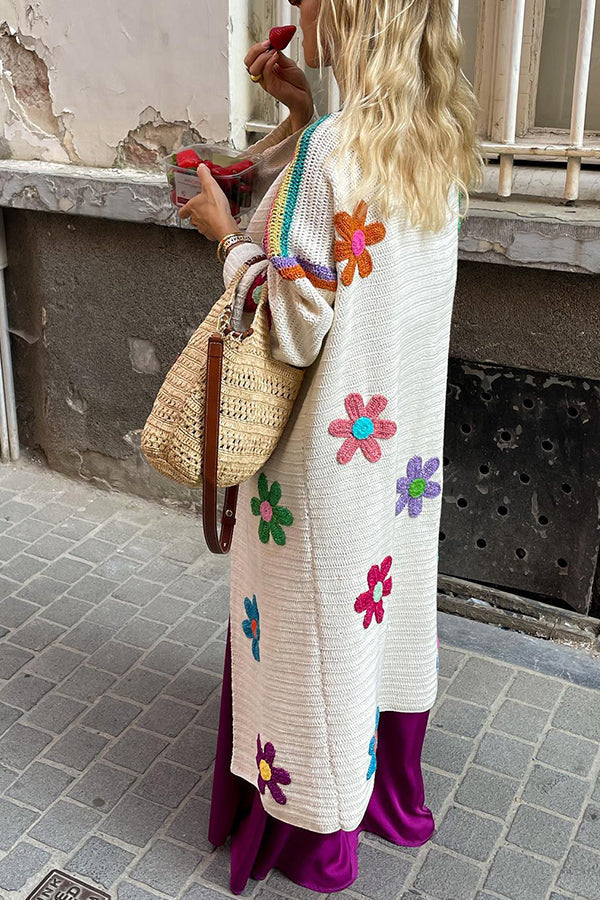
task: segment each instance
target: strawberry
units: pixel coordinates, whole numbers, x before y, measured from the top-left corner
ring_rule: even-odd
[[[269,36],[270,46],[277,51],[281,51],[285,49],[291,41],[296,31],[296,26],[290,25],[286,26],[276,26],[270,29]]]
[[[192,149],[187,149],[177,153],[176,159],[178,168],[197,168],[201,161],[197,153]]]

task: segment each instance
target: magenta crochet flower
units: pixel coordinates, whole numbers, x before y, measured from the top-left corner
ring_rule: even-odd
[[[369,627],[374,616],[378,624],[382,622],[384,615],[383,597],[387,596],[391,593],[392,585],[392,578],[388,576],[392,563],[392,556],[387,556],[380,566],[374,564],[369,571],[367,578],[369,590],[360,594],[355,603],[354,608],[357,613],[365,613],[363,624],[365,630]]]
[[[257,737],[257,753],[256,760],[259,772],[257,782],[260,793],[264,796],[267,786],[273,798],[276,802],[282,805],[286,804],[287,798],[279,785],[289,785],[291,782],[291,778],[288,772],[281,768],[273,766],[276,754],[275,748],[271,742],[266,743],[263,750],[260,734]]]
[[[348,419],[338,419],[331,422],[328,429],[332,436],[346,438],[337,453],[338,463],[345,464],[351,460],[359,447],[368,462],[377,462],[381,457],[382,453],[378,440],[391,438],[398,431],[395,421],[379,419],[388,402],[387,398],[382,395],[374,395],[365,406],[362,396],[357,393],[351,393],[345,399],[345,405],[348,415]]]
[[[407,505],[410,517],[416,517],[422,512],[423,498],[436,498],[442,490],[440,484],[430,480],[439,467],[439,458],[430,458],[424,465],[420,456],[415,456],[407,463],[407,477],[400,477],[397,482],[397,490],[398,496],[396,504],[396,515],[400,514]]]

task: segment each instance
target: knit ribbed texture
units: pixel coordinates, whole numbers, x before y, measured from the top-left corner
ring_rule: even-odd
[[[377,711],[423,711],[431,708],[437,695],[436,592],[440,492],[428,483],[442,483],[442,453],[449,333],[457,263],[457,218],[439,234],[423,234],[394,219],[368,232],[368,225],[382,221],[376,209],[367,208],[365,235],[351,235],[358,265],[349,286],[340,281],[347,262],[335,262],[334,243],[345,239],[334,228],[334,213],[354,214],[348,203],[348,175],[325,160],[335,143],[336,113],[304,132],[302,173],[288,218],[289,177],[299,156],[276,179],[247,230],[257,244],[236,246],[227,257],[226,281],[242,261],[263,250],[270,259],[257,265],[267,269],[274,355],[288,363],[309,366],[285,434],[261,473],[240,487],[236,530],[231,553],[231,607],[234,721],[233,771],[261,789],[266,810],[280,820],[321,833],[358,827],[367,806],[375,779],[368,777]],[[337,273],[336,291],[315,286],[304,263],[291,281],[277,265],[285,257]],[[372,272],[361,278],[365,268],[364,246],[372,258]]]

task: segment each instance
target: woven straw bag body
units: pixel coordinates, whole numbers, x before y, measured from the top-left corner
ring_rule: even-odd
[[[217,332],[223,336],[223,355],[218,446],[217,485],[223,487],[241,484],[258,472],[274,451],[287,422],[302,382],[304,370],[273,359],[270,350],[270,334],[267,317],[267,284],[263,287],[251,327],[245,332],[234,331],[231,324],[232,308],[236,287],[249,267],[242,266],[226,290],[197,329],[169,371],[158,393],[141,435],[141,448],[148,462],[161,473],[186,486],[200,487],[202,483],[207,352],[210,336]]]

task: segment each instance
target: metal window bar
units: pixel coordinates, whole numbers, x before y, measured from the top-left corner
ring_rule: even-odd
[[[483,141],[483,147],[488,154],[498,154],[499,160],[498,197],[507,197],[511,196],[514,156],[518,155],[566,158],[567,162],[564,191],[564,199],[569,202],[576,201],[579,191],[579,181],[582,158],[600,159],[600,144],[584,144],[584,128],[592,51],[592,43],[596,6],[596,0],[582,0],[573,93],[570,133],[568,142],[542,143],[533,137],[516,139],[516,120],[524,20],[525,0],[511,0],[510,33],[506,45],[505,67],[507,74],[502,137],[501,141]]]

